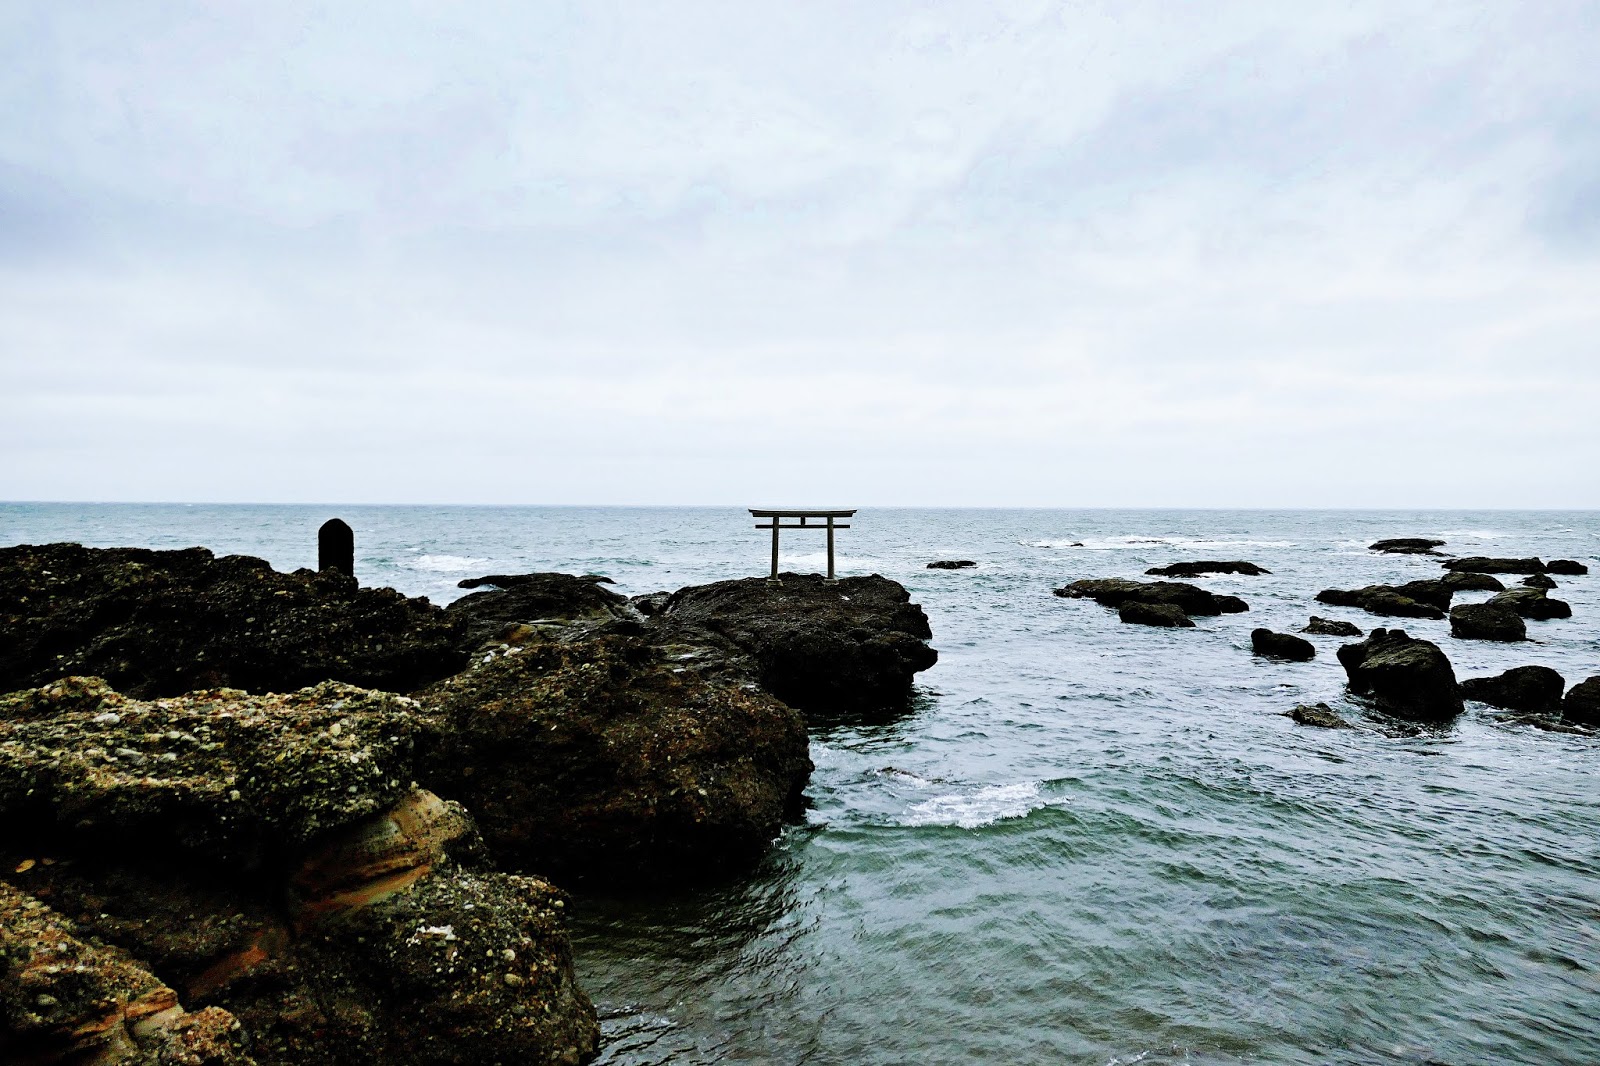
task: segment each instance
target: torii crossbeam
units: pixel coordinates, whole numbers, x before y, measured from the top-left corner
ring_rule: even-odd
[[[827,578],[831,580],[835,577],[835,530],[851,528],[848,523],[839,523],[838,519],[851,517],[856,513],[856,509],[801,510],[795,509],[751,509],[750,514],[754,517],[771,519],[768,524],[757,523],[755,529],[772,529],[771,562],[771,578],[778,577],[780,529],[808,529],[827,530]],[[782,519],[799,519],[796,523],[784,524]],[[824,519],[826,524],[816,522],[808,523],[808,519]]]

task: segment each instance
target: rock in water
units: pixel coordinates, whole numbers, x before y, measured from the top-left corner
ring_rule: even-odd
[[[958,569],[975,567],[977,565],[975,561],[969,560],[941,560],[928,563],[926,568],[931,569]]]
[[[902,707],[909,702],[914,674],[934,666],[939,655],[925,643],[933,636],[926,616],[901,584],[877,575],[849,577],[830,582],[819,576],[784,573],[776,580],[753,577],[679,589],[647,624],[647,638],[655,643],[677,643],[719,647],[749,659],[756,681],[775,697],[803,710],[870,711]]]
[[[1133,600],[1124,603],[1119,609],[1120,620],[1124,623],[1160,627],[1183,628],[1192,628],[1196,625],[1181,608],[1173,604],[1148,603]]]
[[[1383,553],[1440,555],[1435,549],[1444,545],[1446,541],[1423,538],[1392,538],[1378,541],[1369,546],[1369,550]]]
[[[1465,698],[1497,707],[1528,712],[1547,712],[1556,710],[1561,702],[1565,684],[1561,675],[1554,670],[1544,666],[1523,666],[1508,670],[1494,677],[1468,678],[1461,683],[1462,694]]]
[[[1214,595],[1214,603],[1220,613],[1225,614],[1244,613],[1249,611],[1249,605],[1241,598],[1230,595]]]
[[[1255,653],[1266,657],[1286,659],[1296,661],[1308,661],[1314,658],[1316,649],[1312,643],[1300,637],[1290,634],[1278,633],[1265,628],[1258,628],[1253,630],[1251,635],[1252,647]]]
[[[1145,571],[1146,575],[1193,578],[1216,573],[1254,576],[1270,574],[1271,571],[1247,561],[1198,561],[1174,563],[1166,567],[1152,568]]]
[[[1558,587],[1556,581],[1544,574],[1535,574],[1524,578],[1519,584],[1525,587],[1543,590],[1549,590]]]
[[[1545,570],[1549,573],[1571,576],[1579,576],[1588,574],[1588,566],[1575,560],[1551,560],[1546,566]]]
[[[1498,594],[1487,601],[1488,605],[1510,609],[1522,617],[1537,620],[1563,619],[1572,617],[1572,610],[1569,604],[1562,600],[1550,598],[1542,589],[1518,587]]]
[[[519,647],[419,695],[436,732],[420,756],[419,780],[441,795],[460,800],[476,817],[493,852],[511,864],[564,878],[612,879],[651,876],[700,876],[747,864],[762,853],[788,817],[797,816],[811,765],[804,717],[747,682],[700,675],[682,649],[659,649],[635,638],[606,637]]]
[[[1497,573],[1518,573],[1522,574],[1543,573],[1547,568],[1539,558],[1511,558],[1468,557],[1457,559],[1451,559],[1442,564],[1446,570],[1492,574]]]
[[[1103,579],[1083,579],[1053,591],[1055,595],[1065,598],[1089,598],[1105,607],[1116,609],[1129,602],[1138,602],[1150,604],[1169,604],[1180,608],[1185,614],[1208,616],[1224,613],[1217,597],[1209,591],[1190,584],[1175,582],[1142,582],[1119,578]]]
[[[1301,632],[1324,635],[1347,637],[1358,637],[1362,636],[1362,629],[1347,621],[1326,619],[1311,615],[1308,625],[1302,628]]]
[[[1600,675],[1588,677],[1568,691],[1561,703],[1561,714],[1564,721],[1583,726],[1600,726]]]
[[[1335,606],[1356,607],[1373,614],[1396,617],[1410,617],[1430,619],[1441,619],[1445,617],[1444,611],[1435,605],[1417,600],[1390,586],[1375,585],[1353,590],[1328,589],[1318,593],[1316,601]]]
[[[68,675],[101,676],[120,692],[137,697],[172,696],[199,689],[227,687],[256,692],[288,692],[328,679],[389,691],[411,691],[457,671],[467,662],[461,633],[440,608],[389,589],[363,589],[339,571],[278,573],[263,560],[244,556],[215,557],[203,547],[164,552],[130,548],[92,549],[73,544],[0,548],[0,692],[35,687]]]
[[[1521,617],[1505,606],[1485,604],[1463,604],[1452,608],[1449,616],[1452,635],[1458,638],[1512,642],[1526,640],[1526,627]]]
[[[1404,630],[1373,629],[1363,643],[1343,645],[1336,655],[1348,674],[1350,691],[1368,697],[1389,712],[1398,716],[1427,721],[1447,721],[1462,712],[1462,701],[1450,661],[1434,643],[1410,637]]]
[[[1438,583],[1455,591],[1502,591],[1505,587],[1503,583],[1490,575],[1457,571],[1445,573],[1438,581]]]
[[[1352,728],[1350,724],[1325,703],[1319,703],[1312,705],[1299,705],[1284,714],[1298,724],[1328,728]]]

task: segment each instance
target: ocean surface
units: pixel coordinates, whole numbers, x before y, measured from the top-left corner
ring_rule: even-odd
[[[839,540],[841,574],[878,572],[906,584],[930,617],[941,662],[921,677],[914,708],[889,720],[828,716],[812,730],[811,809],[751,875],[716,887],[577,901],[573,923],[580,975],[603,1016],[607,1064],[1273,1063],[1600,1064],[1600,739],[1511,724],[1479,704],[1449,727],[1416,729],[1363,712],[1345,697],[1335,638],[1317,637],[1314,662],[1277,664],[1250,654],[1251,628],[1298,629],[1311,614],[1402,628],[1440,643],[1463,678],[1536,662],[1560,670],[1571,684],[1600,670],[1600,512],[863,510]],[[336,514],[356,528],[358,577],[447,603],[462,576],[533,570],[607,573],[630,595],[766,571],[769,543],[741,509],[666,509],[53,505],[0,505],[0,544],[73,540],[93,545],[190,546],[263,556],[281,570],[314,564],[316,526]],[[1374,538],[1434,535],[1452,552],[1584,559],[1597,574],[1558,579],[1574,619],[1528,623],[1533,642],[1511,646],[1451,639],[1446,621],[1387,620],[1311,602],[1317,590],[1434,576],[1438,560],[1367,553]],[[1253,609],[1177,631],[1128,626],[1091,601],[1057,599],[1050,590],[1078,577],[1140,576],[1147,567],[1205,558],[1254,560],[1273,574],[1197,581],[1247,599]],[[1362,727],[1337,732],[1293,725],[1281,712],[1321,699]],[[821,537],[791,532],[784,543],[784,569],[820,570]],[[927,571],[926,561],[972,558],[975,570]]]

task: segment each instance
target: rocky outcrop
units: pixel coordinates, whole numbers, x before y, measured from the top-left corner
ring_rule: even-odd
[[[1435,549],[1444,545],[1446,541],[1423,538],[1392,538],[1378,541],[1369,546],[1369,550],[1382,553],[1440,555]]]
[[[1256,628],[1251,633],[1252,650],[1258,655],[1295,661],[1308,661],[1315,657],[1316,648],[1312,643],[1300,637],[1289,634],[1275,632],[1265,628]]]
[[[976,562],[971,560],[941,560],[928,563],[926,568],[931,569],[941,569],[950,570],[976,567]]]
[[[808,711],[874,711],[902,707],[909,702],[914,675],[933,666],[939,656],[926,642],[932,637],[927,617],[901,584],[874,574],[828,581],[819,576],[784,573],[778,579],[746,578],[681,589],[646,623],[645,638],[654,644],[718,649],[732,660],[744,660],[748,676],[781,701]]]
[[[1524,618],[1539,620],[1564,619],[1572,617],[1572,608],[1567,602],[1549,597],[1543,589],[1518,587],[1497,594],[1487,601],[1488,605],[1509,609]]]
[[[136,697],[169,696],[200,689],[230,687],[258,693],[290,691],[328,679],[390,691],[410,691],[458,671],[467,661],[461,634],[442,609],[387,589],[361,589],[354,579],[335,571],[279,573],[263,560],[245,556],[215,557],[209,550],[90,549],[73,543],[0,548],[0,692],[32,687],[70,675],[103,676],[117,690]]]
[[[568,622],[580,620],[595,623],[634,618],[628,599],[601,586],[607,579],[558,573],[531,573],[519,575],[494,575],[461,581],[459,587],[476,589],[488,585],[493,590],[474,592],[455,601],[446,608],[446,616],[458,625],[468,646],[474,648],[499,637],[512,627],[554,619]]]
[[[1179,628],[1193,628],[1195,624],[1179,605],[1163,603],[1148,603],[1136,600],[1131,600],[1122,604],[1118,609],[1120,621],[1126,624],[1136,624],[1156,627]]]
[[[1451,663],[1438,646],[1428,641],[1410,637],[1404,630],[1373,629],[1364,642],[1342,646],[1336,655],[1347,674],[1350,691],[1368,698],[1392,715],[1423,721],[1449,720],[1462,711],[1462,700]]]
[[[1485,604],[1463,604],[1452,608],[1449,616],[1452,634],[1455,638],[1509,642],[1526,640],[1526,626],[1521,617],[1505,606]]]
[[[696,648],[660,648],[636,638],[601,637],[571,642],[538,642],[508,647],[490,660],[419,695],[433,732],[419,756],[418,779],[473,811],[493,852],[508,863],[565,878],[604,881],[646,873],[700,876],[751,862],[778,833],[786,817],[796,816],[811,767],[805,723],[800,714],[745,680],[720,676],[720,662],[699,663]]]
[[[1497,579],[1487,574],[1453,571],[1445,574],[1438,579],[1438,583],[1454,591],[1502,591],[1506,586]]]
[[[1565,683],[1561,675],[1553,669],[1541,666],[1524,666],[1511,669],[1493,677],[1471,678],[1462,681],[1461,690],[1464,698],[1501,708],[1531,712],[1550,712],[1556,710],[1562,699]]]
[[[1524,578],[1519,584],[1525,587],[1543,590],[1549,590],[1558,587],[1556,581],[1544,574],[1535,574]]]
[[[1521,574],[1546,573],[1547,566],[1538,558],[1515,558],[1467,557],[1449,560],[1442,564],[1445,569],[1453,571],[1493,574],[1502,573]]]
[[[1551,560],[1545,567],[1546,572],[1554,574],[1569,576],[1579,576],[1588,574],[1588,565],[1574,560]]]
[[[1192,578],[1213,574],[1239,574],[1253,576],[1270,574],[1271,571],[1247,561],[1198,561],[1177,563],[1164,567],[1152,568],[1145,571],[1145,575]]]
[[[1445,617],[1444,611],[1434,604],[1417,600],[1390,586],[1375,585],[1352,590],[1328,589],[1318,593],[1316,601],[1334,606],[1359,608],[1373,614],[1387,616],[1432,619],[1441,619]]]
[[[1066,598],[1089,598],[1105,607],[1116,609],[1129,602],[1173,605],[1189,616],[1212,616],[1225,613],[1219,597],[1194,585],[1176,582],[1141,582],[1128,579],[1110,578],[1078,580],[1054,591],[1055,595]]]
[[[1244,613],[1249,611],[1248,603],[1241,598],[1230,595],[1215,595],[1213,601],[1218,610],[1222,614]]]
[[[1590,677],[1574,686],[1567,692],[1560,705],[1562,719],[1571,724],[1583,726],[1600,727],[1600,675]]]
[[[1284,714],[1298,724],[1326,728],[1336,728],[1345,729],[1353,727],[1324,702],[1310,705],[1299,705]]]
[[[1358,637],[1362,636],[1362,630],[1352,623],[1341,620],[1331,620],[1312,615],[1310,619],[1308,625],[1302,628],[1300,632],[1323,635],[1346,637]]]

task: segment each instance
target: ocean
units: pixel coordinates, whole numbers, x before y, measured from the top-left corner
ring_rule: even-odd
[[[603,1016],[606,1064],[1322,1063],[1600,1064],[1600,737],[1538,730],[1475,703],[1451,726],[1418,728],[1367,714],[1348,700],[1332,637],[1315,637],[1311,663],[1270,662],[1250,654],[1250,629],[1298,630],[1311,613],[1423,635],[1444,647],[1461,679],[1542,663],[1574,683],[1600,670],[1600,512],[864,509],[838,538],[840,575],[876,572],[904,583],[929,615],[941,661],[920,678],[913,706],[893,716],[814,715],[809,812],[749,875],[707,888],[649,884],[631,898],[576,898],[573,927],[579,975]],[[0,504],[0,542],[207,548],[263,556],[280,570],[315,565],[317,525],[336,515],[354,526],[360,580],[448,603],[463,576],[536,570],[605,573],[628,595],[765,572],[770,543],[742,509],[373,507]],[[1579,558],[1597,573],[1557,579],[1574,618],[1530,623],[1528,644],[1452,640],[1446,621],[1384,619],[1312,602],[1318,590],[1436,576],[1438,559],[1369,554],[1366,544],[1387,536],[1436,536],[1450,553]],[[1141,576],[1146,568],[1189,559],[1249,559],[1273,573],[1195,581],[1244,598],[1252,609],[1175,631],[1129,626],[1091,601],[1058,599],[1050,590],[1078,577]],[[821,535],[793,532],[784,540],[783,568],[816,572],[824,566]],[[1361,729],[1296,727],[1281,713],[1316,700],[1331,703]],[[943,557],[976,560],[972,570],[926,570]]]

